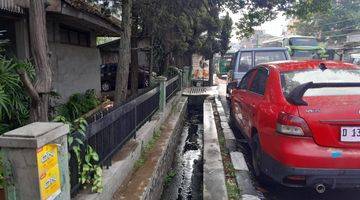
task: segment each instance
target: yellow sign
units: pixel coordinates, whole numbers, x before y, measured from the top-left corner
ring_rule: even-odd
[[[58,162],[58,149],[57,145],[53,144],[49,144],[37,149],[37,159],[39,179],[41,198],[41,200],[52,200],[61,193],[60,172]]]

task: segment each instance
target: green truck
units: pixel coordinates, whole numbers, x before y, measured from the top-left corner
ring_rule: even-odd
[[[222,77],[226,75],[227,75],[228,71],[230,70],[230,66],[232,58],[233,57],[235,53],[229,53],[225,54],[221,59],[220,57],[219,64],[219,75]]]
[[[283,47],[287,48],[292,59],[298,60],[313,59],[322,59],[327,57],[326,51],[324,47],[322,47],[315,37],[309,36],[287,36],[285,37],[280,37],[265,41],[262,44],[263,47]]]

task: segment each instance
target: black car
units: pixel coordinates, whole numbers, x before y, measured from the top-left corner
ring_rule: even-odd
[[[108,64],[105,64],[101,65],[101,88],[102,92],[107,92],[116,90],[115,89],[116,81],[117,63],[112,63]],[[150,84],[150,78],[149,71],[142,68],[139,68],[138,79],[138,88],[140,89],[148,87]],[[131,81],[130,74],[132,73],[129,73],[128,85],[128,89],[132,88],[131,87]]]

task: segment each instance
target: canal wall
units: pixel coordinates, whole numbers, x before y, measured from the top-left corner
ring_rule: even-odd
[[[180,136],[182,132],[182,129],[186,114],[187,108],[187,98],[183,97],[179,103],[174,109],[172,114],[166,122],[168,126],[163,130],[161,134],[168,137],[167,141],[166,141],[162,152],[155,167],[155,169],[150,179],[149,183],[146,187],[140,199],[145,200],[156,200],[160,199],[164,186],[165,177],[170,169],[174,158]]]
[[[88,190],[84,190],[73,198],[71,199],[82,200],[108,200],[113,199],[114,195],[118,189],[126,180],[133,172],[134,167],[136,163],[140,158],[143,150],[145,146],[150,140],[153,136],[155,132],[159,130],[162,125],[169,117],[174,111],[174,107],[178,107],[180,105],[179,102],[184,102],[184,96],[183,98],[180,91],[174,97],[170,99],[165,108],[163,112],[159,112],[155,113],[151,120],[144,124],[136,133],[136,137],[128,141],[118,153],[113,157],[112,161],[112,165],[108,168],[103,170],[103,191],[100,193],[93,193]]]
[[[115,200],[121,199],[142,200],[144,199],[151,200],[159,199],[161,196],[166,175],[171,166],[175,153],[178,141],[181,134],[187,108],[187,97],[179,97],[172,105],[169,109],[169,114],[167,118],[159,123],[154,123],[152,128],[146,126],[143,131],[142,140],[140,144],[144,145],[141,155],[135,164],[132,171],[117,189],[117,190],[111,198]],[[148,136],[144,133],[153,132]]]

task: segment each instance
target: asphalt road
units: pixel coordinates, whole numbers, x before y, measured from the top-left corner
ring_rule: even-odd
[[[282,186],[273,182],[264,183],[260,183],[253,177],[254,184],[258,191],[263,194],[263,199],[270,200],[360,200],[360,190],[334,190],[328,189],[325,193],[320,195],[316,193],[313,189],[295,188],[290,188]],[[219,80],[220,83],[218,87],[219,93],[220,98],[225,110],[226,114],[229,115],[229,107],[225,96],[226,88],[224,81]],[[237,145],[239,150],[243,151],[244,154],[248,163],[249,168],[251,169],[250,159],[249,155],[249,151],[244,140],[239,139]],[[233,129],[234,133],[237,131]]]

